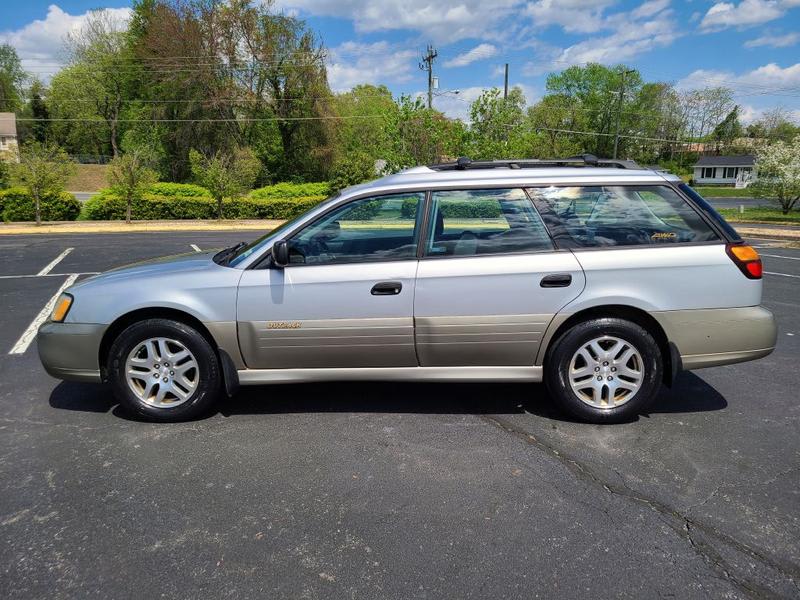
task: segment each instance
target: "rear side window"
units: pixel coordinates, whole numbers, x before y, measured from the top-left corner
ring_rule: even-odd
[[[715,221],[728,237],[732,241],[742,241],[741,237],[735,229],[701,196],[693,189],[686,184],[680,184],[679,187],[686,195],[690,197],[699,208],[710,218]]]
[[[716,241],[720,238],[694,209],[669,186],[578,186],[562,187],[552,186],[539,188],[530,188],[528,191],[542,214],[551,233],[560,246],[578,248],[589,247],[635,246]]]
[[[432,193],[432,205],[425,256],[470,256],[541,251],[553,249],[553,244],[541,219],[531,201],[522,189],[488,189],[482,190],[437,191]]]

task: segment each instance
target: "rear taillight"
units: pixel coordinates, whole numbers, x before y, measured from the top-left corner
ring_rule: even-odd
[[[762,262],[758,253],[753,247],[740,243],[735,244],[726,244],[726,251],[729,256],[746,277],[753,279],[762,279]]]

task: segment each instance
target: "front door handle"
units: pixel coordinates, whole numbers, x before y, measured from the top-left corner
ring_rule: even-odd
[[[541,287],[545,288],[568,287],[572,281],[572,276],[569,274],[554,274],[543,277],[540,283]]]
[[[371,290],[371,294],[377,296],[392,295],[396,295],[400,293],[402,289],[402,282],[390,281],[388,282],[381,282],[374,285]]]

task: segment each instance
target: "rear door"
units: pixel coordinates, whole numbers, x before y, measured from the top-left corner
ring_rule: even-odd
[[[248,368],[331,368],[417,366],[413,329],[413,305],[420,217],[423,211],[424,193],[408,193],[358,199],[334,209],[288,239],[290,264],[283,269],[271,268],[245,271],[239,285],[237,318],[241,351]]]
[[[424,252],[418,268],[414,307],[417,356],[422,366],[532,366],[547,326],[557,312],[582,292],[585,282],[583,271],[571,251],[557,251],[532,203],[523,189],[502,189],[437,191],[432,193]]]

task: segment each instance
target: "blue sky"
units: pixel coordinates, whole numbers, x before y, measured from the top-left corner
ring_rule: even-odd
[[[515,0],[384,0],[376,3],[363,0],[277,0],[277,8],[303,17],[320,36],[328,51],[329,78],[333,89],[342,90],[360,83],[385,83],[394,93],[419,93],[425,89],[425,74],[417,68],[421,52],[429,42],[440,51],[435,66],[442,93],[435,100],[436,106],[453,116],[463,116],[471,100],[487,87],[502,86],[502,64],[509,62],[511,85],[520,85],[531,103],[544,92],[546,73],[593,60],[611,65],[622,61],[639,69],[646,80],[673,81],[683,88],[719,84],[733,88],[747,121],[769,108],[782,105],[800,120],[800,0],[697,0],[680,2],[672,0],[537,0],[522,2]],[[0,40],[14,44],[28,69],[47,79],[62,59],[62,36],[81,24],[87,10],[101,6],[113,9],[123,19],[130,2],[123,0],[79,0],[6,2],[0,14]]]

